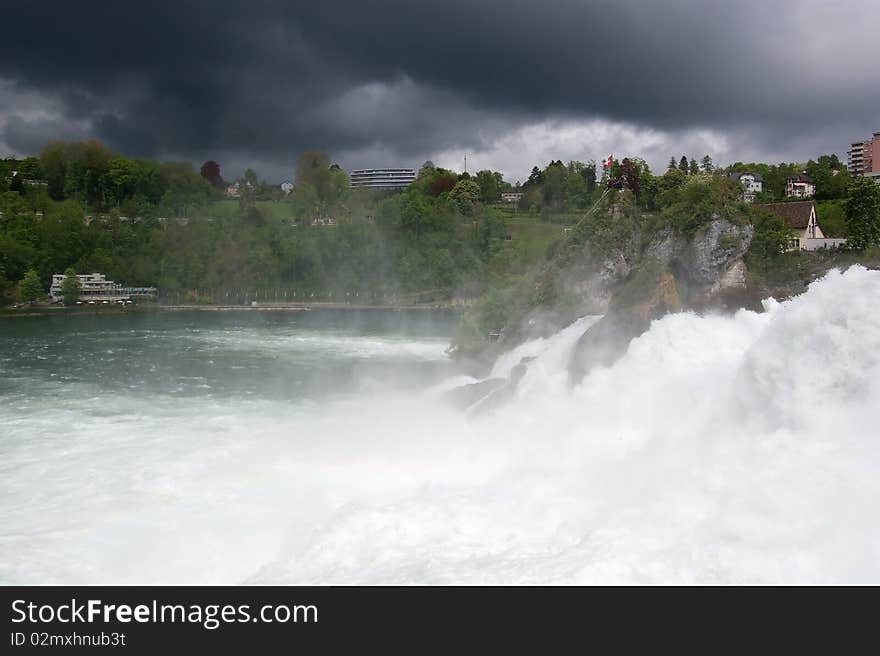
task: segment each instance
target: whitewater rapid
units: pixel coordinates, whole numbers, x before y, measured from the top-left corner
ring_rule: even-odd
[[[524,357],[533,357],[510,402],[474,417],[444,401],[443,389],[474,379],[459,377],[408,391],[374,382],[343,398],[303,404],[258,399],[232,404],[213,399],[194,400],[189,408],[158,398],[154,409],[135,408],[100,419],[68,406],[66,442],[61,447],[47,435],[3,449],[4,501],[0,502],[0,581],[74,583],[815,583],[880,581],[880,273],[855,267],[812,284],[805,294],[783,303],[767,300],[764,313],[741,311],[731,316],[680,313],[655,321],[615,365],[595,370],[573,386],[566,367],[576,340],[596,318],[588,316],[551,338],[527,343],[497,361],[492,375],[505,375]],[[399,344],[406,357],[443,357],[429,344]],[[394,352],[393,343],[348,345]]]

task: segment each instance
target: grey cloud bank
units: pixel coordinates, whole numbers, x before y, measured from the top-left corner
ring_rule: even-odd
[[[309,148],[326,150],[344,166],[419,164],[425,159],[459,167],[465,152],[473,166],[500,168],[511,180],[524,178],[531,166],[555,158],[597,159],[611,152],[642,155],[658,168],[672,155],[711,156],[720,161],[805,159],[826,152],[844,153],[849,142],[880,128],[880,76],[876,64],[880,4],[871,1],[827,3],[816,0],[735,3],[602,1],[494,2],[301,2],[85,3],[11,1],[0,27],[0,149],[21,154],[36,152],[49,139],[94,137],[129,155],[193,160],[218,159],[228,174],[253,165],[263,177],[279,180],[290,175],[296,152]]]

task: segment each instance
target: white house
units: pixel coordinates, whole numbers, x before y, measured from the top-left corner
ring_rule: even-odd
[[[826,248],[836,248],[846,244],[846,239],[826,237],[818,222],[815,203],[811,201],[800,201],[761,205],[761,207],[783,219],[792,233],[788,250],[800,250],[813,251]]]
[[[290,181],[285,181],[280,184],[280,188],[282,192],[286,195],[288,195],[292,192],[294,187],[293,183],[289,182]]]
[[[753,202],[757,194],[762,193],[763,189],[763,179],[760,174],[748,172],[743,173],[733,172],[729,177],[733,180],[740,183],[743,189],[743,200],[749,203]]]
[[[787,179],[786,190],[786,197],[807,198],[814,196],[817,188],[811,178],[804,173],[791,176]]]
[[[509,203],[518,203],[522,198],[524,194],[521,192],[501,192],[501,198],[502,202]]]

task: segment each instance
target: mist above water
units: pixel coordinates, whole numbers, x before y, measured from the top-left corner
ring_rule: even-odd
[[[304,329],[282,325],[199,327],[108,333],[131,385],[109,385],[86,373],[57,382],[57,367],[40,368],[37,356],[64,361],[50,338],[5,340],[2,348],[31,344],[31,361],[4,354],[0,449],[4,494],[0,502],[0,581],[42,583],[417,583],[880,582],[880,521],[877,516],[880,458],[880,273],[856,267],[813,284],[805,295],[784,303],[768,301],[765,313],[741,311],[733,316],[670,315],[652,325],[614,366],[593,371],[573,388],[566,369],[572,347],[595,318],[585,318],[551,338],[525,344],[497,361],[493,375],[507,375],[522,357],[534,357],[511,400],[480,415],[447,404],[443,391],[466,380],[445,360],[443,336],[367,330]],[[121,355],[140,339],[151,345],[138,366]],[[147,356],[162,343],[178,355],[170,360]]]

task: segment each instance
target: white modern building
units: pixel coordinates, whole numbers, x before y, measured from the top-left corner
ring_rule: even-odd
[[[743,189],[743,200],[750,203],[753,202],[757,194],[762,193],[763,189],[763,179],[761,175],[756,173],[747,172],[741,173],[735,172],[728,175],[731,179],[739,183]]]
[[[404,189],[414,182],[416,178],[416,170],[409,168],[385,168],[381,169],[359,169],[350,171],[350,185],[352,189]]]
[[[285,195],[289,195],[293,191],[294,187],[293,183],[288,181],[280,183],[280,189]]]
[[[80,295],[79,300],[86,301],[105,302],[128,301],[135,297],[148,297],[156,295],[156,287],[125,287],[111,280],[107,280],[104,274],[94,273],[90,274],[77,274],[80,285]],[[53,302],[57,302],[63,300],[62,287],[65,278],[65,274],[53,274],[50,289],[50,297]]]
[[[517,203],[521,200],[523,196],[523,192],[518,192],[513,191],[509,192],[501,192],[501,198],[502,202],[507,203]]]

